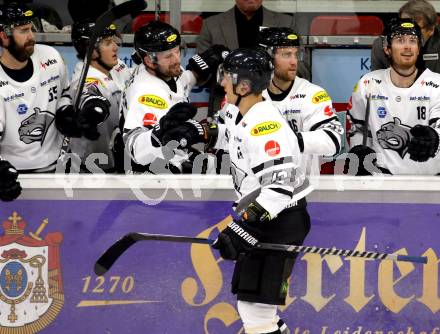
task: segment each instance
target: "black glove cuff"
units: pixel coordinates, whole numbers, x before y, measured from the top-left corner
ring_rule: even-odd
[[[218,125],[215,123],[210,123],[210,124],[206,126],[205,130],[207,133],[207,142],[205,147],[205,151],[206,151],[210,148],[214,147],[217,141],[218,137]]]
[[[211,73],[211,71],[210,67],[200,55],[196,54],[190,58],[188,62],[187,69],[188,69],[196,73],[199,78],[199,79],[204,80],[208,79],[208,78]]]
[[[270,221],[272,218],[269,212],[260,205],[257,201],[254,201],[249,204],[247,208],[244,209],[242,213],[239,213],[244,221],[250,224],[266,223]]]

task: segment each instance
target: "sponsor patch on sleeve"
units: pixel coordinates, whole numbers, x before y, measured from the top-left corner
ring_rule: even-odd
[[[281,148],[278,142],[273,140],[269,140],[271,141],[266,142],[264,149],[265,149],[266,154],[270,156],[270,157],[274,157],[276,156],[280,153],[281,149]]]
[[[157,122],[157,116],[153,113],[146,113],[143,118],[143,125],[146,127],[154,126]]]
[[[328,101],[330,100],[330,96],[328,95],[326,91],[319,91],[312,97],[312,101],[315,105],[316,104],[323,102]]]
[[[150,95],[143,95],[138,98],[138,102],[145,105],[155,108],[160,109],[167,109],[168,105],[166,101],[162,98],[155,95],[148,94]]]
[[[102,85],[102,83],[99,79],[91,77],[87,77],[85,81],[86,86],[87,85],[91,84],[96,85]]]
[[[281,124],[278,122],[272,121],[268,121],[266,122],[260,123],[255,126],[251,129],[251,135],[254,136],[260,136],[269,134],[277,131],[281,128]]]
[[[353,93],[356,93],[358,89],[358,82],[357,82],[354,87],[353,89]]]
[[[328,104],[324,109],[324,114],[329,117],[335,116],[334,115],[334,114],[332,109]]]

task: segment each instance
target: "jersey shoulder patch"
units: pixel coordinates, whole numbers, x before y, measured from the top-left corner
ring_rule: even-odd
[[[318,104],[323,102],[330,101],[331,99],[327,92],[325,90],[321,90],[317,92],[312,96],[311,101],[314,104]]]
[[[160,109],[168,109],[168,105],[167,101],[163,98],[159,96],[152,94],[145,94],[138,97],[138,102],[142,104],[153,108]]]

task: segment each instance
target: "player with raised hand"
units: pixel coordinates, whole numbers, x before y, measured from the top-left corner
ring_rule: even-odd
[[[2,48],[2,53],[0,57],[0,130],[0,155],[21,173],[28,172],[54,172],[57,159],[60,151],[62,136],[55,127],[54,120],[57,113],[70,105],[71,99],[68,93],[69,85],[66,67],[60,54],[52,47],[45,45],[35,44],[34,27],[34,13],[23,4],[10,3],[0,7],[0,41]]]
[[[287,327],[277,315],[277,305],[284,304],[289,284],[288,282],[295,258],[266,251],[255,250],[254,246],[259,242],[283,243],[301,245],[310,228],[310,219],[306,209],[305,195],[311,191],[308,180],[300,167],[301,155],[298,140],[286,121],[271,101],[263,100],[262,92],[269,86],[273,72],[272,58],[263,50],[236,49],[230,53],[218,70],[218,81],[226,91],[225,124],[202,125],[192,119],[165,131],[162,137],[162,145],[175,139],[182,147],[202,142],[211,147],[228,150],[231,158],[231,170],[238,199],[233,215],[233,219],[219,235],[212,247],[219,249],[222,258],[236,261],[232,290],[238,300],[238,311],[243,322],[246,333],[288,333]]]
[[[363,76],[355,86],[349,105],[349,115],[353,125],[350,134],[350,152],[358,155],[362,165],[365,156],[370,155],[371,169],[361,165],[359,174],[366,175],[383,172],[391,174],[416,174],[435,175],[440,173],[439,146],[440,122],[440,75],[427,69],[419,69],[416,65],[422,43],[422,33],[416,22],[410,19],[393,19],[387,27],[386,46],[385,50],[391,64],[389,68],[371,72]],[[369,136],[366,145],[362,145],[364,134]],[[368,103],[370,112],[367,118],[366,107]]]
[[[182,70],[180,49],[181,39],[179,32],[169,24],[158,21],[153,21],[137,30],[134,37],[135,55],[140,64],[134,71],[133,76],[123,93],[122,102],[122,115],[125,119],[124,126],[124,140],[127,150],[131,155],[133,170],[140,172],[148,171],[154,173],[170,171],[174,173],[180,173],[188,159],[186,152],[180,150],[165,157],[160,143],[162,134],[166,127],[173,126],[176,122],[185,121],[195,116],[196,109],[188,104],[190,91],[197,81],[204,82],[216,71],[217,67],[223,60],[224,51],[228,51],[224,47],[214,46],[199,55],[195,55],[190,61],[188,70]],[[153,161],[160,164],[152,166]]]
[[[297,135],[301,151],[308,156],[304,161],[307,171],[319,175],[319,165],[318,156],[332,156],[340,152],[342,139],[344,132],[343,128],[333,110],[331,98],[323,88],[297,76],[298,63],[302,61],[303,53],[300,38],[291,28],[277,27],[269,27],[261,30],[257,38],[258,45],[268,52],[272,59],[274,66],[274,75],[269,86],[263,93],[264,98],[272,101]]]

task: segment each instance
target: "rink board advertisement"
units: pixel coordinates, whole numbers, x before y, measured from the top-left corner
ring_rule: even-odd
[[[130,231],[215,238],[231,203],[222,201],[166,201],[154,206],[148,206],[139,201],[19,200],[12,203],[1,203],[0,214],[3,230],[0,234],[0,333],[116,333],[187,334],[202,333],[221,334],[242,332],[234,298],[229,291],[233,263],[219,259],[219,254],[208,246],[152,241],[140,242],[128,250],[104,277],[96,277],[92,268],[99,255],[116,240]],[[294,333],[323,334],[415,334],[440,332],[438,284],[438,223],[440,212],[439,205],[395,204],[309,203],[313,226],[305,244],[317,246],[428,256],[428,265],[407,263],[312,255],[300,255],[294,269],[287,305],[280,307],[280,314]]]

